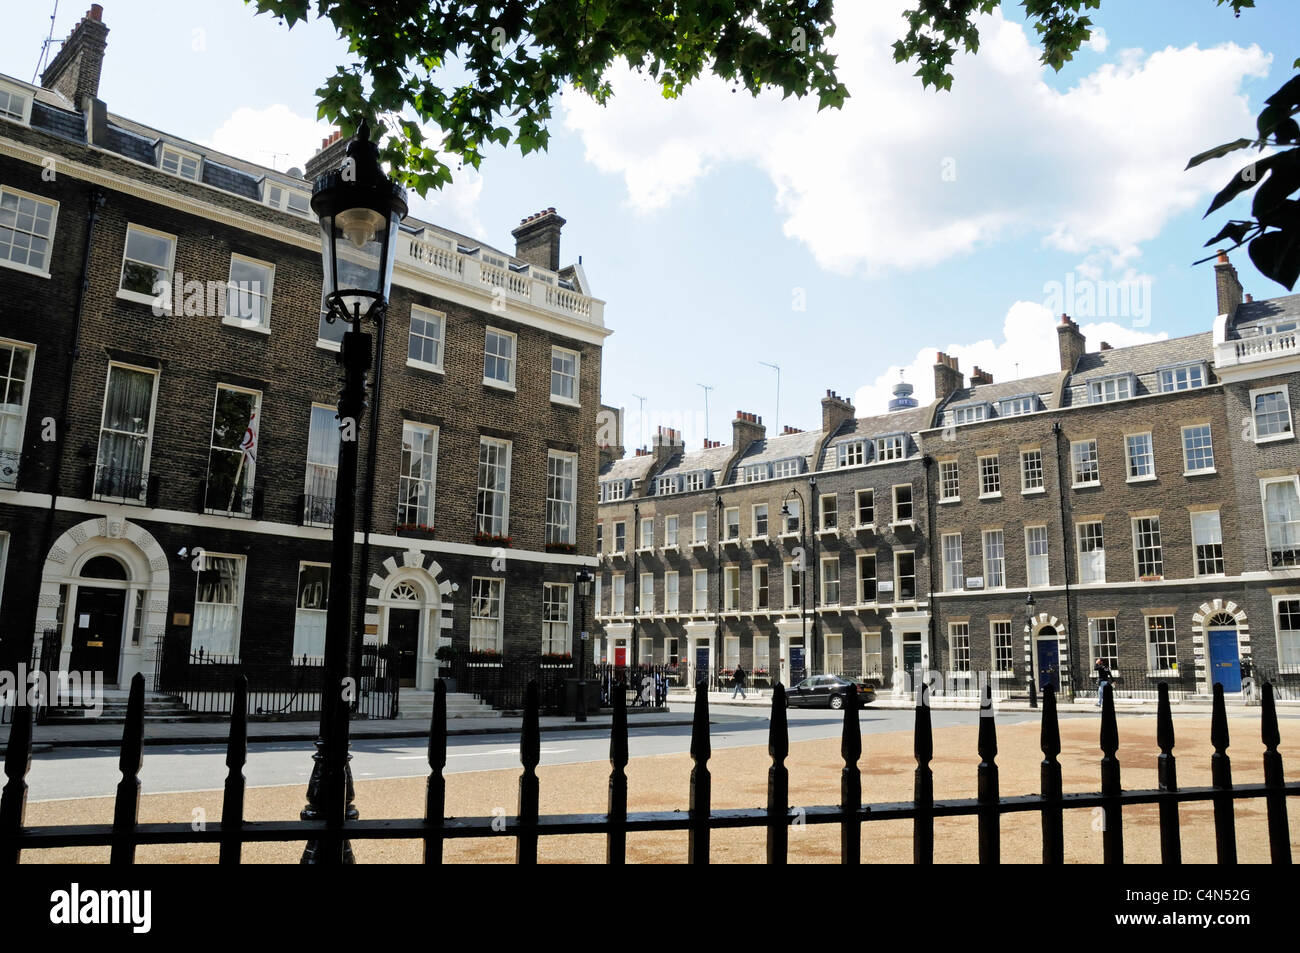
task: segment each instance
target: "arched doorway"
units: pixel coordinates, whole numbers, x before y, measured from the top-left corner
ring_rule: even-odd
[[[1241,659],[1236,618],[1227,612],[1217,612],[1212,615],[1206,624],[1209,676],[1208,680],[1211,686],[1217,683],[1222,684],[1225,692],[1239,692],[1241,688]]]
[[[1059,638],[1056,630],[1051,624],[1040,627],[1037,634],[1035,657],[1039,691],[1044,690],[1050,686],[1059,694],[1061,688]]]
[[[427,596],[419,584],[411,580],[401,580],[392,586],[385,601],[383,643],[391,646],[394,652],[393,664],[401,687],[414,687],[417,679],[417,663],[424,626],[424,607],[427,601]]]
[[[121,645],[127,618],[126,613],[128,570],[122,562],[110,555],[96,555],[85,561],[77,573],[79,580],[72,623],[70,653],[68,669],[75,672],[102,672],[105,684],[116,683],[119,666]]]
[[[442,571],[436,560],[416,550],[409,550],[383,560],[381,571],[370,578],[371,595],[367,600],[367,642],[394,645],[398,652],[398,674],[402,685],[422,690],[432,690],[438,675],[436,653],[440,646],[451,642],[449,631],[452,626],[452,604],[449,600],[457,590],[455,584],[439,578]]]

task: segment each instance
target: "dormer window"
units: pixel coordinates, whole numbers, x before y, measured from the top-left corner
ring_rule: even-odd
[[[800,472],[799,459],[797,458],[782,460],[773,462],[773,475],[775,479],[787,478],[797,476]]]
[[[906,455],[906,440],[903,434],[889,435],[876,438],[876,457],[878,462],[884,462],[904,459]]]
[[[664,496],[673,494],[677,492],[677,478],[673,476],[663,476],[656,479],[656,495]]]
[[[707,475],[706,471],[696,471],[686,475],[685,480],[687,493],[705,489]]]
[[[752,483],[762,481],[768,479],[769,467],[766,463],[748,465],[744,467],[743,476],[744,483]]]
[[[163,171],[193,181],[198,181],[201,159],[196,155],[184,152],[169,146],[163,146],[160,166]]]
[[[1201,363],[1188,364],[1158,369],[1160,392],[1164,393],[1204,387],[1206,380],[1205,364]]]
[[[999,412],[1002,417],[1021,415],[1036,412],[1039,408],[1039,398],[1035,395],[1025,395],[1005,399],[1000,402]]]
[[[988,416],[989,405],[982,403],[953,408],[953,420],[956,425],[962,425],[986,420]]]
[[[606,483],[606,501],[616,501],[624,499],[626,486],[625,481],[619,480]]]
[[[0,118],[25,125],[29,125],[32,100],[31,95],[18,87],[0,83]]]
[[[866,450],[864,441],[845,442],[838,445],[838,466],[842,467],[862,465],[866,462]]]
[[[1088,382],[1089,403],[1099,403],[1130,399],[1134,396],[1133,378],[1131,374],[1093,380]]]
[[[265,186],[265,201],[268,206],[306,217],[311,215],[309,193],[269,182]]]

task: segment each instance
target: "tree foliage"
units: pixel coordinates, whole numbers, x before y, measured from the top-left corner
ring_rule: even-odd
[[[798,97],[817,95],[819,108],[841,106],[848,94],[835,75],[835,57],[826,50],[824,40],[834,34],[831,0],[497,0],[493,3],[446,0],[244,0],[260,12],[279,18],[291,28],[311,16],[329,19],[357,61],[337,68],[318,90],[320,116],[350,135],[364,118],[388,132],[381,143],[382,156],[407,186],[422,194],[449,183],[452,173],[441,152],[477,169],[489,143],[514,144],[525,154],[547,147],[552,99],[569,83],[603,105],[613,93],[607,76],[618,57],[658,81],[666,98],[676,97],[707,70],[754,95],[770,87]],[[423,127],[436,127],[438,138],[426,137]]]

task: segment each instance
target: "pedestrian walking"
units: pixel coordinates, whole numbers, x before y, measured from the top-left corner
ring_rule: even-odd
[[[733,700],[738,692],[742,698],[747,698],[745,687],[746,674],[742,667],[738,664],[733,674],[733,693],[732,698]]]
[[[1102,658],[1096,658],[1095,669],[1098,680],[1097,696],[1096,707],[1102,707],[1105,687],[1111,682],[1112,674]]]

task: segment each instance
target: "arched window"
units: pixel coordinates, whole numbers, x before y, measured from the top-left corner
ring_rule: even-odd
[[[115,558],[107,555],[101,555],[92,558],[85,563],[80,570],[80,577],[90,579],[127,580],[128,576],[125,566]]]
[[[1237,624],[1235,617],[1228,613],[1224,612],[1220,612],[1212,615],[1207,624],[1207,628],[1235,628]]]
[[[390,594],[389,599],[393,601],[403,601],[416,602],[420,601],[420,595],[417,589],[411,584],[406,582],[396,584]]]

